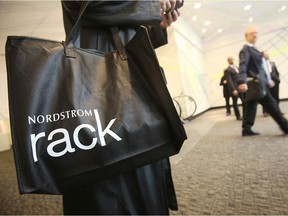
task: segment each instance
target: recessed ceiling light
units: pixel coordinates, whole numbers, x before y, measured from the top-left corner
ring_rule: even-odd
[[[206,29],[204,27],[202,30],[202,33],[205,33],[206,31]]]
[[[285,10],[286,8],[286,6],[282,6],[281,10],[280,8],[279,11],[280,12],[281,12]]]
[[[201,7],[201,3],[197,2],[194,4],[194,9],[199,9]]]
[[[253,17],[249,18],[248,22],[252,22],[253,21]]]
[[[193,16],[192,19],[194,21],[196,21],[198,17],[197,16]]]
[[[250,4],[246,4],[248,5],[245,5],[244,10],[250,10],[252,6]]]
[[[212,22],[208,20],[204,22],[204,24],[205,26],[209,26],[211,23]]]
[[[219,30],[218,28],[218,33],[222,33],[223,30],[220,28]]]

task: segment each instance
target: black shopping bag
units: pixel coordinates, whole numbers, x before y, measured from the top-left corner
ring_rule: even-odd
[[[124,47],[117,32],[117,28],[111,28],[117,49],[110,53],[102,53],[95,50],[87,50],[74,47],[77,30],[83,9],[70,35],[65,42],[60,42],[29,37],[9,36],[6,45],[6,59],[8,78],[9,105],[12,137],[14,154],[20,193],[36,193],[59,194],[74,187],[105,179],[117,174],[125,172],[155,161],[178,153],[186,137],[185,131],[174,107],[173,103],[163,79],[156,55],[151,45],[146,27],[140,27],[133,39]]]
[[[245,94],[245,101],[257,101],[262,99],[266,94],[265,92],[265,88],[261,80],[262,79],[252,79],[254,80],[249,80],[247,83],[248,88]]]

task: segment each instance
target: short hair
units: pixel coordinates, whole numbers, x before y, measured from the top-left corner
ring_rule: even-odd
[[[247,35],[249,30],[253,29],[257,29],[256,28],[255,26],[250,26],[246,29],[245,34],[245,38]]]

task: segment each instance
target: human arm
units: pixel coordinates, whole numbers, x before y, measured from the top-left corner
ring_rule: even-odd
[[[247,84],[247,80],[248,66],[250,58],[250,53],[248,49],[248,46],[245,45],[242,49],[239,54],[239,72],[238,79],[237,84],[238,82],[238,88],[240,92],[246,92],[248,88]]]
[[[267,85],[268,85],[269,88],[273,88],[275,86],[275,82],[271,79],[272,80],[269,80]]]
[[[164,13],[165,13],[169,11],[173,11],[175,7],[176,3],[176,0],[159,0],[160,2],[160,6],[163,14]],[[182,0],[181,1],[182,3]]]
[[[176,21],[179,15],[179,12],[174,11],[175,6],[177,1],[182,2],[182,0],[158,0],[154,1],[139,1],[132,3],[129,1],[91,1],[84,14],[83,19],[85,19],[85,26],[81,26],[81,33],[89,34],[90,37],[93,30],[96,36],[96,28],[103,30],[112,25],[116,25],[121,28],[128,27],[134,28],[141,25],[145,25],[148,29],[149,34],[153,47],[157,48],[168,43],[166,27],[170,26],[172,22]],[[83,1],[67,1],[61,0],[62,5],[64,24],[66,35],[68,35],[74,25]],[[175,12],[164,17],[164,12],[168,9]],[[155,17],[158,17],[161,16],[162,20],[160,24],[160,20],[155,24]],[[86,40],[81,40],[81,44],[87,44]],[[140,11],[141,7],[145,10]],[[150,3],[150,6],[144,6]],[[137,6],[137,2],[139,2],[139,6]],[[159,7],[163,4],[162,8]]]
[[[228,89],[231,94],[235,96],[239,95],[238,94],[237,87],[234,82],[233,79],[233,72],[235,72],[231,70],[233,69],[229,66],[225,71],[224,74],[225,78],[227,81]]]
[[[165,28],[169,27],[172,23],[176,21],[180,15],[180,13],[178,9],[183,6],[184,0],[160,0],[160,4],[162,16],[162,21],[159,25],[163,28]]]
[[[227,80],[226,82],[225,77],[224,74],[221,78],[220,82],[220,86],[223,86],[227,84]]]
[[[280,75],[277,68],[275,64],[275,62],[270,62],[271,64],[272,69],[271,76],[272,80],[276,83],[280,83]]]
[[[151,26],[147,29],[149,29],[149,34],[152,44],[155,49],[168,43],[167,31],[166,29],[174,22],[179,18],[180,14],[179,9],[175,9],[176,3],[177,1],[177,4],[181,5],[183,4],[183,0],[160,0],[160,4],[162,16],[162,20],[160,24],[160,26]],[[166,12],[169,11],[171,12]]]

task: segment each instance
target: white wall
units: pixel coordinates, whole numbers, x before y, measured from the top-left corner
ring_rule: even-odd
[[[39,2],[35,1],[0,1],[0,151],[10,148],[11,141],[10,134],[10,126],[8,121],[9,119],[8,98],[7,83],[7,77],[5,57],[5,45],[7,36],[12,35],[32,36],[56,40],[60,41],[65,40],[65,36],[63,27],[61,5],[60,1],[43,1]]]
[[[223,75],[224,70],[226,69],[228,65],[227,61],[227,57],[231,56],[234,57],[236,65],[238,62],[238,54],[240,50],[244,43],[241,30],[238,30],[233,32],[229,32],[229,34],[225,34],[225,32],[212,40],[204,41],[203,43],[204,51],[203,51],[205,66],[205,70],[209,80],[207,84],[210,87],[207,89],[207,93],[209,96],[209,103],[211,107],[223,106],[225,103],[223,96],[223,89],[220,85],[220,80]]]
[[[234,57],[236,66],[239,62],[239,52],[245,43],[244,32],[248,26],[235,26],[235,28],[227,30],[210,38],[202,39],[193,31],[193,23],[187,22],[188,18],[182,16],[169,30],[169,44],[158,50],[157,52],[161,63],[165,69],[168,82],[168,87],[170,92],[173,97],[182,94],[186,94],[190,95],[196,100],[198,108],[196,113],[202,112],[212,107],[225,106],[225,101],[223,97],[223,90],[219,83],[224,70],[228,66],[227,59],[230,56]],[[268,50],[270,54],[270,59],[275,62],[280,74],[281,79],[280,88],[280,99],[288,99],[288,26],[278,27],[265,25],[265,29],[263,26],[257,26],[259,34],[259,38],[257,44],[259,50]]]
[[[227,57],[231,56],[234,57],[237,66],[239,62],[239,52],[245,43],[244,34],[246,27],[242,27],[230,31],[230,32],[222,34],[212,40],[203,43],[203,52],[206,72],[210,83],[210,87],[207,93],[209,96],[209,103],[212,107],[224,105],[224,100],[222,96],[222,89],[219,85],[219,81],[223,73],[223,71],[227,66]],[[288,35],[288,28],[285,27],[278,29],[261,28],[261,26],[258,28],[259,36],[256,46],[260,51],[267,50],[270,54],[270,59],[275,62],[280,74],[281,79],[280,90],[280,98],[284,99],[288,98]]]
[[[184,19],[180,18],[173,26],[168,29],[169,41],[168,45],[162,47],[156,50],[161,66],[164,68],[168,83],[168,88],[172,97],[178,96],[182,94],[192,96],[197,104],[197,109],[195,115],[206,110],[210,107],[206,93],[206,76],[203,63],[203,53],[201,39],[193,30],[189,24]]]

